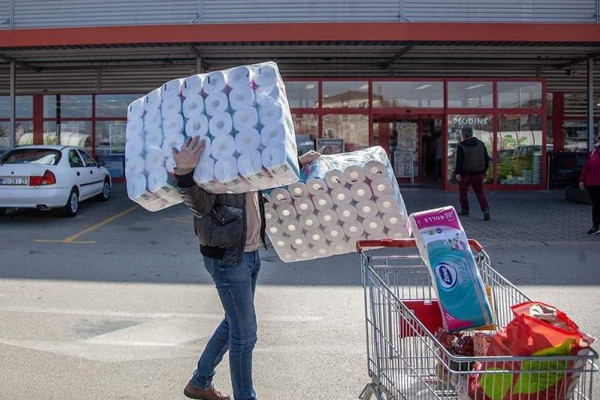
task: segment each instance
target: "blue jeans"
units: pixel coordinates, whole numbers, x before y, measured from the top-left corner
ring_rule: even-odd
[[[229,350],[229,357],[231,378],[233,389],[233,399],[238,400],[256,400],[256,396],[252,382],[252,354],[257,338],[257,325],[254,304],[254,295],[258,273],[260,268],[260,260],[258,251],[243,253],[242,262],[236,265],[225,264],[220,260],[214,259],[204,256],[204,263],[216,286],[225,313],[225,317],[213,334],[200,358],[196,369],[191,380],[191,384],[200,389],[206,389],[212,387],[212,379],[215,374],[215,369],[222,359],[225,353]]]

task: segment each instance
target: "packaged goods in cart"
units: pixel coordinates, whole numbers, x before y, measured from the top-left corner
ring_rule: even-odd
[[[445,329],[452,332],[489,325],[493,323],[493,315],[484,286],[466,236],[454,207],[445,207],[411,214],[410,221],[415,239],[421,256],[428,268],[438,296]]]
[[[377,146],[349,153],[322,156],[302,169],[299,182],[285,187],[272,190],[269,195],[271,200],[266,203],[267,232],[280,258],[286,262],[306,260],[356,251],[356,242],[363,239],[398,238],[410,238],[411,230],[405,205],[387,155],[383,148]]]
[[[194,172],[194,180],[197,185],[212,193],[241,193],[266,189],[292,184],[300,178],[294,129],[284,86],[276,64],[272,62],[266,62],[172,80],[129,104],[126,135],[125,168],[128,196],[148,210],[157,211],[182,202],[172,175],[174,166],[171,148],[179,149],[187,137],[200,136],[207,144]]]

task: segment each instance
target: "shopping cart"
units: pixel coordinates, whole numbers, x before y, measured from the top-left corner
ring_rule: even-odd
[[[367,369],[372,380],[358,397],[365,400],[374,398],[378,400],[427,400],[431,399],[486,400],[490,398],[479,391],[469,391],[469,386],[478,380],[487,379],[487,394],[494,393],[493,400],[568,400],[591,400],[593,395],[593,379],[598,368],[594,362],[599,355],[593,350],[583,356],[475,357],[458,356],[448,351],[436,337],[435,330],[442,325],[436,294],[427,268],[419,255],[414,239],[385,239],[374,241],[359,241],[356,246],[361,256],[362,281],[364,289],[367,345]],[[490,266],[490,258],[478,242],[469,240],[481,277],[491,299],[496,324],[488,329],[505,326],[513,319],[512,306],[530,299]],[[543,394],[536,391],[526,394],[512,388],[518,373],[534,386],[539,382],[563,382],[557,390]],[[486,370],[473,370],[476,363],[495,366]]]

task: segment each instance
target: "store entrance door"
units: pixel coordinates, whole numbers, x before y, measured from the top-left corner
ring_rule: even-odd
[[[442,185],[443,148],[442,137],[442,116],[418,115],[412,116],[396,115],[392,116],[386,115],[384,116],[374,116],[373,129],[373,144],[382,146],[388,152],[396,177],[400,183],[420,183]]]

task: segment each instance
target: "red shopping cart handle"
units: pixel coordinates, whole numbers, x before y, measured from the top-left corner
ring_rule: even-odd
[[[416,240],[411,238],[407,239],[399,239],[383,238],[385,239],[373,240],[365,240],[357,241],[356,246],[358,253],[368,248],[382,247],[401,248],[405,248],[416,247]],[[478,252],[480,252],[483,250],[483,246],[477,241],[473,239],[468,239],[469,245]]]

